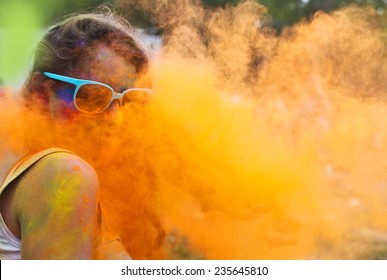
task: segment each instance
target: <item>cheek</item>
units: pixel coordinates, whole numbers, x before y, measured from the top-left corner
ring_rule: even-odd
[[[54,115],[56,118],[65,119],[73,119],[79,115],[78,111],[75,107],[73,103],[73,98],[74,88],[60,88],[56,90],[55,95],[53,110]]]
[[[64,104],[69,104],[69,105],[73,103],[73,96],[75,88],[71,87],[60,87],[55,91],[57,99],[63,101]]]

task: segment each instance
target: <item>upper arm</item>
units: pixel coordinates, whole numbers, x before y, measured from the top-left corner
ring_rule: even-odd
[[[98,181],[97,175],[92,167],[80,158],[72,154],[56,153],[45,157],[29,169],[19,183],[16,196],[16,211],[20,226],[22,243],[22,259],[90,259],[92,255],[94,226],[96,221]]]

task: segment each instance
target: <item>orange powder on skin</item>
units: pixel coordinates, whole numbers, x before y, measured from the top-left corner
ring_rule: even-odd
[[[82,198],[83,204],[83,209],[87,209],[89,206],[89,198],[87,194],[84,194]],[[82,212],[80,215],[80,220],[81,224],[84,224],[84,216],[83,218],[84,214]],[[84,228],[85,233],[86,232],[88,231],[88,227],[86,225]]]
[[[72,168],[73,171],[81,171],[80,167],[78,165],[74,165]]]

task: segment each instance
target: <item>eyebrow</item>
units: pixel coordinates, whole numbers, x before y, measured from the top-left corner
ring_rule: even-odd
[[[137,79],[138,78],[134,75],[132,75],[127,78],[129,79],[121,79],[117,80],[117,86],[110,85],[115,82],[107,84],[111,86],[115,92],[119,92],[120,93],[126,90],[134,87],[135,82]]]

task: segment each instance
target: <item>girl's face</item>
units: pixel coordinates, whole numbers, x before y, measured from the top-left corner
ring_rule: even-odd
[[[135,87],[136,75],[136,68],[121,56],[114,51],[105,46],[101,45],[84,59],[84,63],[73,73],[69,76],[75,78],[100,82],[110,86],[115,92],[120,93],[127,89]],[[73,99],[75,86],[65,82],[59,82],[49,91],[49,110],[52,118],[57,121],[94,120],[99,122],[118,123],[122,122],[122,116],[120,110],[118,101],[114,100],[105,111],[96,115],[90,115],[82,113],[74,106]]]

